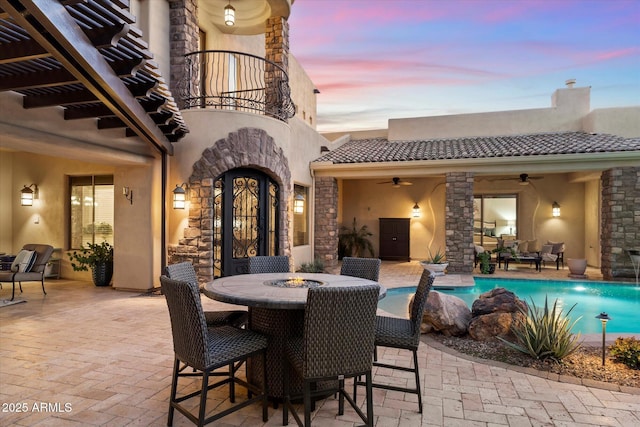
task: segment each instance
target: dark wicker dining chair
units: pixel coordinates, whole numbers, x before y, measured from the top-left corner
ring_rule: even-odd
[[[255,256],[253,257],[249,257],[248,262],[248,269],[250,274],[267,273],[290,272],[289,256]]]
[[[266,374],[262,379],[263,388],[259,388],[235,376],[236,370],[234,366],[243,363],[247,358],[257,356],[262,358],[264,372],[266,373],[266,356],[267,338],[261,334],[227,325],[211,328],[207,326],[202,308],[198,285],[194,283],[174,280],[162,275],[161,282],[169,311],[175,354],[167,425],[172,426],[174,413],[176,409],[195,424],[202,426],[258,401],[262,401],[263,421],[268,421],[267,407]],[[207,391],[229,383],[230,398],[232,405],[206,418]],[[178,386],[179,378],[201,376],[202,380],[199,390],[178,397],[178,388],[182,392],[184,388]],[[235,405],[235,394],[234,389],[236,384],[247,388],[250,398]],[[228,374],[225,378],[213,384],[209,384],[210,377],[218,375],[215,371],[220,368],[228,368]],[[192,405],[181,403],[199,396],[198,416],[194,415],[189,409]],[[186,367],[191,367],[195,371],[191,372]]]
[[[417,394],[419,411],[422,414],[422,399],[417,352],[419,346],[421,333],[420,326],[428,295],[434,281],[434,277],[430,271],[424,270],[418,284],[411,309],[410,319],[381,316],[377,316],[376,323],[374,360],[373,366],[388,368],[414,373],[416,388],[401,387],[385,384],[373,383],[373,387],[389,390]],[[413,368],[377,362],[377,346],[409,350],[413,352]],[[354,384],[354,397],[358,385],[363,385],[357,380]]]
[[[381,264],[381,260],[377,258],[344,257],[342,261],[341,271],[340,274],[350,276],[367,279],[378,282],[379,274]]]
[[[316,397],[339,393],[339,415],[343,415],[345,398],[368,427],[373,425],[372,373],[372,354],[374,346],[375,319],[380,287],[376,285],[363,285],[365,286],[315,288],[309,289],[305,309],[303,331],[303,336],[290,339],[287,343],[283,360],[284,382],[283,425],[288,425],[288,411],[291,411],[298,425],[303,425],[299,416],[291,404],[290,385],[289,379],[292,372],[303,378],[304,426],[310,426],[312,403]],[[344,386],[345,378],[356,377],[365,375],[367,388],[367,412],[366,416],[351,397],[346,392]],[[329,380],[337,381],[337,390],[312,390],[312,384]]]
[[[248,312],[245,310],[220,310],[216,311],[204,311],[206,322],[209,327],[213,327],[225,325],[230,325],[240,327],[245,327],[248,322]],[[176,280],[198,284],[197,275],[193,266],[190,262],[182,262],[168,265],[165,269],[167,277]]]

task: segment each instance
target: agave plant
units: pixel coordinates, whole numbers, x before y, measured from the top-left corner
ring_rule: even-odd
[[[531,298],[531,306],[528,310],[520,309],[522,315],[514,323],[512,330],[518,342],[514,343],[501,339],[509,346],[538,359],[550,358],[558,361],[576,351],[581,345],[579,341],[580,335],[570,332],[580,318],[572,321],[569,316],[576,304],[571,307],[565,315],[561,308],[557,308],[558,300],[556,299],[551,310],[549,310],[546,295],[545,297],[544,309],[537,307]]]

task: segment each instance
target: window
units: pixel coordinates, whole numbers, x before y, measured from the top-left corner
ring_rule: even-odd
[[[497,238],[507,238],[516,239],[517,233],[517,195],[476,195],[474,198],[474,244],[484,246],[489,249],[497,244]]]
[[[78,249],[87,243],[99,243],[103,241],[113,244],[114,206],[114,193],[113,176],[109,175],[99,176],[75,176],[69,178],[70,188],[70,249]]]
[[[294,195],[293,204],[294,218],[293,225],[294,231],[293,242],[294,246],[309,245],[309,223],[308,219],[309,215],[308,202],[308,188],[298,185],[294,185]]]

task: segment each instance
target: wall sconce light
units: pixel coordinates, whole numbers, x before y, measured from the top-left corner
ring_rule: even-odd
[[[294,198],[294,205],[293,209],[295,214],[303,214],[304,212],[304,205],[305,201],[304,196],[300,194],[296,194]]]
[[[123,187],[123,194],[128,201],[130,201],[130,204],[133,204],[133,191],[128,187]]]
[[[225,24],[228,26],[233,26],[235,23],[235,10],[230,4],[230,0],[229,0],[229,4],[224,8],[224,16]]]
[[[416,203],[415,203],[412,209],[412,213],[414,218],[416,218],[420,217],[420,208],[418,204]]]
[[[560,206],[555,200],[552,205],[552,216],[555,217],[559,217],[560,215]]]
[[[21,206],[33,206],[33,200],[38,198],[38,187],[35,183],[28,186],[26,184],[21,191]],[[35,188],[32,191],[31,187]]]
[[[597,316],[595,316],[596,319],[600,319],[602,323],[602,366],[605,366],[605,351],[606,329],[606,325],[607,321],[611,320],[611,319],[606,312],[602,312]]]
[[[188,187],[186,183],[179,184],[181,185],[176,185],[176,187],[173,191],[173,209],[185,209],[187,197],[186,190]]]

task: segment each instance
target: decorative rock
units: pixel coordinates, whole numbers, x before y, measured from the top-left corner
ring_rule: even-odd
[[[430,291],[427,300],[421,324],[421,333],[439,332],[447,336],[460,336],[466,334],[468,325],[471,320],[471,312],[464,301],[457,297],[435,291]],[[412,301],[409,306],[411,311]]]
[[[527,308],[526,303],[518,298],[514,293],[503,288],[497,288],[481,295],[472,305],[472,319],[468,328],[469,335],[474,339],[480,341],[484,341],[499,337],[510,339],[514,336],[511,331],[511,326],[518,318],[523,316],[522,311],[526,312]]]

